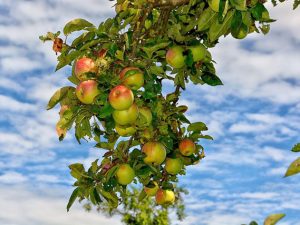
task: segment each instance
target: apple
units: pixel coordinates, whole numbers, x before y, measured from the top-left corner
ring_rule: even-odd
[[[86,73],[92,72],[95,73],[97,72],[97,68],[93,59],[86,57],[82,57],[84,58],[81,58],[76,61],[74,71],[75,75],[79,80],[83,81],[88,79],[86,75]]]
[[[146,154],[146,158],[145,156],[144,161],[146,164],[150,164],[159,165],[165,160],[166,156],[166,150],[163,144],[162,144],[158,142],[147,142],[142,148],[142,152]]]
[[[139,68],[135,67],[127,67],[122,70],[120,74],[120,79],[121,79],[123,84],[129,88],[133,90],[137,90],[143,86],[144,82],[144,75],[142,71]]]
[[[62,105],[60,110],[59,113],[59,114],[61,118],[64,114],[64,112],[70,108],[68,105]]]
[[[142,121],[145,121],[144,125],[149,126],[151,125],[152,119],[152,114],[150,109],[146,107],[141,107],[140,109],[139,107],[140,119],[142,114],[142,117],[144,117]]]
[[[113,114],[112,114],[114,119],[117,124],[122,125],[129,125],[133,124],[137,120],[139,112],[139,110],[136,104],[132,104],[128,109],[122,110],[114,110]]]
[[[170,174],[175,175],[179,173],[182,169],[183,167],[183,163],[181,159],[182,158],[167,158],[166,160],[165,167],[166,171]]]
[[[123,127],[117,124],[116,123],[115,129],[116,131],[120,136],[127,137],[131,136],[136,132],[136,128],[131,126],[132,127]]]
[[[208,3],[212,10],[216,12],[219,12],[220,2],[220,0],[209,0]],[[225,6],[224,12],[227,12],[228,8],[228,1],[226,1]]]
[[[100,91],[97,86],[98,86],[98,83],[96,81],[92,80],[85,80],[87,81],[82,81],[77,87],[75,92],[77,97],[82,103],[87,104],[92,104],[94,100],[95,97],[100,94]]]
[[[134,97],[133,93],[130,89],[123,85],[118,85],[111,90],[109,96],[109,101],[112,107],[117,110],[123,110],[127,109],[132,105],[134,101]]]
[[[193,154],[194,152],[195,154],[196,147],[195,143],[191,140],[186,138],[187,139],[183,139],[179,144],[179,150],[181,154],[185,156],[189,156]]]
[[[167,190],[159,189],[156,194],[156,203],[160,205],[174,203],[175,201],[175,195],[173,191],[169,190]]]
[[[135,173],[131,166],[128,164],[121,164],[117,170],[116,175],[117,180],[119,184],[126,185],[127,185],[132,182],[135,176]]]
[[[154,183],[153,181],[154,187],[150,187],[144,186],[144,190],[147,195],[150,196],[155,196],[159,188],[158,184],[156,184],[158,183],[154,181]]]
[[[204,45],[200,44],[198,45],[189,47],[188,49],[191,50],[192,56],[193,56],[193,60],[194,62],[203,61],[205,59],[207,52],[207,51]]]
[[[182,68],[185,64],[185,56],[183,54],[184,49],[180,46],[173,46],[167,51],[166,58],[167,63],[173,67],[174,68]]]

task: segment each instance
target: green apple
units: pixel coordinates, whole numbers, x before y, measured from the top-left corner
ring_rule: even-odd
[[[125,86],[123,85],[118,85],[111,90],[109,96],[109,101],[112,107],[117,110],[123,110],[127,109],[133,104],[134,100],[134,96],[131,90]]]
[[[82,103],[87,104],[92,104],[94,100],[95,97],[100,94],[100,90],[98,88],[98,84],[96,81],[92,80],[85,80],[87,81],[82,81],[77,87],[75,92],[77,97]]]
[[[167,190],[159,189],[156,194],[156,203],[160,205],[167,204],[171,204],[175,202],[175,195],[173,191],[169,190]]]
[[[195,144],[192,140],[185,138],[187,139],[183,139],[179,144],[179,149],[180,153],[184,156],[189,156],[193,154],[194,153],[195,153],[196,148]]]
[[[135,176],[135,173],[131,166],[128,164],[121,164],[118,169],[116,173],[116,177],[119,184],[126,185],[130,184],[133,180]]]
[[[126,137],[132,136],[136,131],[136,128],[131,126],[129,127],[123,127],[117,124],[116,123],[115,129],[117,133],[121,136]]]
[[[112,114],[114,119],[117,124],[122,125],[130,125],[134,123],[137,119],[139,114],[139,110],[136,104],[132,104],[128,109],[122,110],[114,110],[113,114]]]
[[[185,56],[183,54],[184,49],[180,46],[173,46],[167,51],[166,58],[167,63],[173,67],[174,68],[182,68],[185,64]]]
[[[152,121],[152,114],[150,109],[146,107],[143,107],[139,108],[139,114],[140,120],[145,122],[144,125],[146,126],[150,126]],[[141,118],[142,117],[144,118]]]
[[[139,68],[135,67],[127,67],[122,70],[120,74],[120,79],[121,79],[123,84],[129,88],[133,90],[137,90],[143,86],[144,84],[144,75],[142,71]]]
[[[167,158],[166,161],[165,168],[168,173],[174,175],[178,174],[182,169],[183,167],[183,163],[181,159],[182,158]]]
[[[144,186],[144,190],[148,196],[155,196],[159,188],[158,184],[156,184],[158,183],[154,181],[154,183],[153,181],[154,187],[150,187]]]
[[[205,59],[207,53],[207,49],[206,48],[203,44],[199,44],[199,45],[188,47],[189,50],[191,50],[193,58],[194,63],[195,62],[202,61]]]
[[[146,164],[150,164],[159,165],[165,160],[166,156],[166,150],[163,144],[162,144],[158,142],[147,142],[142,148],[142,152],[146,154],[146,158],[145,156],[144,161]]]
[[[86,80],[89,78],[86,75],[86,73],[92,72],[95,73],[97,72],[97,68],[95,63],[93,59],[86,57],[82,58],[81,58],[76,61],[74,71],[75,75],[79,80],[84,81],[82,80]]]

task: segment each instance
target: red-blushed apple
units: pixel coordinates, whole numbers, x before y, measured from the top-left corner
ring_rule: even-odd
[[[155,196],[159,188],[158,184],[156,184],[158,183],[154,181],[153,184],[155,186],[151,187],[144,186],[144,190],[147,195],[150,196]]]
[[[120,74],[120,79],[122,80],[122,84],[133,90],[137,90],[143,86],[144,82],[144,75],[142,71],[139,68],[135,67],[127,67],[122,70]]]
[[[65,111],[69,109],[71,107],[68,105],[62,105],[60,110],[59,113],[60,117],[62,117]]]
[[[83,57],[83,58],[78,59],[75,64],[74,72],[76,77],[80,80],[83,81],[83,80],[87,80],[88,78],[86,75],[86,73],[92,72],[95,73],[97,72],[97,68],[95,63],[93,59],[87,57]]]
[[[180,46],[173,46],[167,51],[166,58],[167,63],[173,67],[174,68],[182,68],[185,64],[185,56],[183,54],[184,49]]]
[[[175,202],[175,195],[173,191],[171,190],[167,190],[159,189],[156,194],[156,203],[160,205],[167,204],[171,204]]]
[[[117,124],[116,123],[115,129],[116,131],[120,136],[127,137],[131,136],[136,132],[136,128],[132,126],[128,127],[123,127]]]
[[[139,110],[136,104],[132,104],[128,109],[122,110],[114,110],[112,115],[116,123],[120,125],[129,125],[133,124],[137,120],[139,112]]]
[[[98,88],[98,83],[94,80],[85,80],[87,81],[82,81],[77,87],[75,92],[77,97],[82,103],[87,104],[92,104],[94,100],[95,97],[100,94],[100,90]]]
[[[185,156],[189,156],[193,154],[194,153],[195,153],[196,148],[195,144],[192,140],[185,138],[187,139],[183,139],[179,144],[179,150],[181,154]]]
[[[126,185],[130,184],[133,180],[135,176],[135,173],[131,166],[128,164],[121,164],[117,170],[116,175],[117,180],[119,184]]]
[[[200,44],[199,45],[193,46],[188,47],[189,51],[190,49],[193,57],[193,61],[195,62],[202,61],[205,59],[207,53],[206,53],[207,51],[204,45]]]
[[[123,85],[118,85],[111,90],[109,96],[109,102],[114,109],[119,110],[125,110],[127,109],[132,105],[134,101],[134,97],[133,93],[130,89]]]
[[[143,107],[139,108],[139,116],[141,121],[145,122],[144,125],[149,126],[151,125],[152,119],[152,114],[150,109],[146,107]],[[142,117],[144,118],[141,118]]]
[[[150,164],[159,165],[165,160],[166,156],[166,150],[163,144],[162,144],[158,142],[147,142],[142,148],[142,152],[146,154],[146,158],[145,156],[144,161],[146,164]]]
[[[182,169],[183,167],[183,163],[181,159],[182,158],[167,158],[166,160],[165,167],[166,171],[170,174],[175,175],[179,173]]]

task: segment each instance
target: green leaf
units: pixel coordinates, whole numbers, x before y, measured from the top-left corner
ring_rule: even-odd
[[[90,198],[92,202],[92,203],[97,204],[101,203],[102,201],[98,192],[96,188],[92,188],[90,192]]]
[[[273,225],[277,224],[277,222],[283,218],[284,216],[285,218],[285,214],[271,214],[273,215],[269,215],[266,219],[265,218],[264,225]]]
[[[201,76],[201,77],[203,81],[207,84],[211,86],[223,85],[223,84],[219,77],[211,73],[206,73]]]
[[[39,36],[39,39],[44,42],[47,41],[54,41],[55,39],[56,38],[60,35],[60,31],[56,32],[55,34],[51,32],[47,32],[47,34],[43,36]]]
[[[241,10],[242,11],[247,10],[246,3],[248,1],[244,0],[230,0],[230,2],[237,10]]]
[[[188,131],[199,132],[208,130],[207,125],[202,122],[195,122],[197,123],[193,123],[189,125],[187,129]]]
[[[77,163],[69,165],[69,167],[71,171],[70,173],[74,178],[79,179],[81,178],[85,171],[85,169],[83,165],[84,164]]]
[[[170,42],[158,42],[158,43],[152,46],[147,47],[143,47],[142,50],[146,53],[149,58],[152,58],[153,54],[160,49],[163,49],[167,47],[168,45],[169,47]]]
[[[298,158],[293,162],[291,163],[286,172],[284,177],[286,177],[294,175],[300,173],[300,157]]]
[[[63,99],[67,94],[69,90],[75,90],[75,88],[70,86],[65,87],[61,88],[60,89],[56,91],[52,97],[50,99],[47,105],[47,110],[50,110],[51,109]]]
[[[258,225],[257,222],[253,221],[252,222],[251,221],[249,225]]]
[[[210,27],[209,32],[209,39],[212,43],[213,42],[219,38],[221,36],[226,33],[230,29],[231,23],[235,10],[230,10],[227,14],[222,23],[221,23],[217,20],[214,21]]]
[[[69,211],[69,210],[75,201],[78,196],[79,188],[78,186],[72,193],[69,199],[69,201],[67,205],[67,211]]]
[[[293,6],[293,10],[295,10],[300,4],[300,0],[295,0]]]
[[[198,21],[198,31],[203,31],[209,28],[213,22],[217,21],[218,15],[218,13],[214,12],[209,6],[206,10],[205,9],[199,18]]]
[[[294,152],[300,152],[300,143],[299,143],[295,145],[294,146],[291,151]]]
[[[79,31],[85,29],[85,28],[89,28],[94,27],[94,25],[86,20],[79,18],[77,19],[75,19],[67,23],[64,28],[63,31],[66,36],[75,31]]]
[[[111,105],[107,102],[106,102],[104,106],[100,108],[99,113],[99,118],[105,118],[111,115],[112,115],[112,113],[114,110]]]
[[[140,201],[142,201],[147,195],[145,191],[144,190],[143,188],[138,197],[139,202]]]

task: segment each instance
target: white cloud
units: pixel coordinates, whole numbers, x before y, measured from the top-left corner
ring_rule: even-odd
[[[27,181],[27,177],[20,173],[15,172],[11,171],[13,172],[7,172],[4,174],[0,175],[0,183],[9,184],[15,184],[22,183],[26,181]]]

